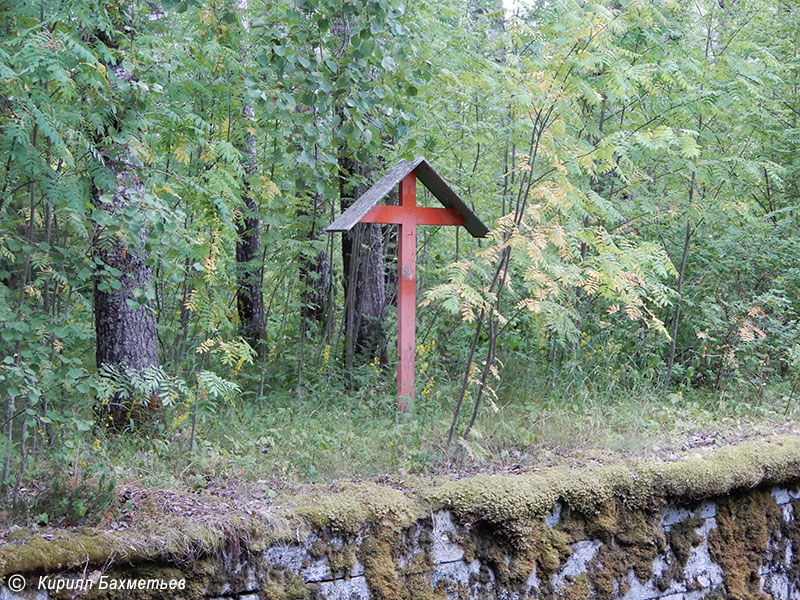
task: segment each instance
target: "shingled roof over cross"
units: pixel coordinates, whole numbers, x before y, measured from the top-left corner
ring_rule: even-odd
[[[435,170],[423,156],[410,161],[403,159],[396,164],[380,179],[376,182],[332,223],[324,230],[328,232],[342,232],[349,231],[401,181],[414,170],[418,180],[437,198],[444,207],[454,209],[464,220],[463,225],[472,236],[478,238],[485,237],[490,230]]]

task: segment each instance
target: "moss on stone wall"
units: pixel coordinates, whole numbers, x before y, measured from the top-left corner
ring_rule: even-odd
[[[266,600],[308,600],[314,596],[313,586],[309,586],[298,575],[282,570],[272,570],[260,583],[260,589],[259,598]]]
[[[626,466],[615,465],[580,469],[556,468],[523,475],[484,475],[443,483],[422,491],[421,495],[436,507],[450,508],[463,519],[483,518],[494,523],[523,522],[544,514],[560,501],[585,515],[598,510],[614,497],[630,508],[651,508],[661,506],[666,498],[677,501],[721,496],[738,489],[749,489],[761,484],[777,484],[800,477],[800,438],[779,436],[774,439],[744,444],[691,455],[672,462],[636,462]]]
[[[401,575],[403,583],[402,588],[403,600],[447,600],[448,596],[443,591],[432,589],[429,577],[433,567],[429,554],[417,556],[408,567],[402,570]]]
[[[466,533],[459,543],[465,548],[467,562],[475,558],[492,568],[499,583],[521,591],[534,568],[544,585],[570,555],[570,544],[580,540],[601,540],[604,544],[589,565],[588,582],[570,581],[569,594],[577,598],[588,592],[599,598],[609,597],[630,572],[640,579],[651,577],[653,559],[669,546],[677,560],[659,583],[666,588],[681,570],[697,542],[693,520],[675,526],[666,538],[660,525],[660,511],[667,502],[719,497],[764,484],[777,484],[800,478],[800,438],[779,437],[717,450],[666,463],[645,462],[577,469],[556,468],[522,475],[485,475],[461,479],[417,479],[391,487],[368,482],[338,485],[278,499],[278,508],[258,516],[232,511],[209,522],[156,514],[148,523],[123,532],[84,530],[46,533],[32,530],[0,545],[0,576],[16,572],[52,572],[91,565],[198,557],[221,552],[232,539],[250,550],[264,548],[278,540],[297,539],[314,530],[323,537],[311,554],[327,556],[332,572],[347,574],[357,558],[364,566],[368,585],[378,600],[440,600],[442,591],[430,589],[427,576],[431,569],[430,542],[423,541],[424,552],[403,570],[397,566],[410,526],[427,521],[437,510],[449,510]],[[762,493],[740,506],[733,499],[721,503],[718,532],[711,534],[709,549],[724,571],[726,588],[731,597],[759,598],[754,582],[756,558],[766,550],[767,533],[780,514],[773,499]],[[276,571],[261,582],[262,597],[302,598],[310,592],[297,578]],[[560,524],[553,529],[545,524],[545,514],[558,503],[564,506]],[[334,537],[345,540],[343,545],[325,544]],[[353,540],[366,532],[364,542],[357,548]],[[207,574],[202,580],[206,585],[214,579]]]
[[[400,527],[407,527],[426,514],[426,507],[415,496],[390,487],[369,482],[341,484],[333,489],[321,489],[302,497],[289,499],[294,513],[306,519],[314,529],[327,528],[348,535],[356,535],[366,524],[381,522],[387,520]]]
[[[739,600],[768,600],[768,596],[763,595],[760,590],[760,570],[769,542],[771,532],[779,528],[782,517],[782,512],[769,492],[755,491],[744,495],[738,494],[725,497],[718,500],[716,518],[717,526],[708,535],[709,551],[713,560],[723,568],[724,584],[729,597]]]
[[[583,540],[599,540],[603,544],[588,565],[593,596],[600,599],[611,598],[619,589],[624,595],[627,576],[631,572],[642,581],[652,578],[652,565],[655,558],[665,550],[666,542],[660,519],[660,511],[627,508],[621,500],[614,498],[587,514],[573,509],[566,511],[559,526],[567,535],[571,543]]]
[[[103,564],[109,557],[133,561],[146,559],[149,553],[158,554],[157,548],[150,548],[139,539],[125,539],[127,536],[101,532],[91,532],[72,531],[61,534],[49,534],[45,537],[32,530],[16,530],[14,539],[8,544],[0,547],[0,575],[20,572],[41,571],[46,572],[73,568],[84,563]]]
[[[656,584],[660,589],[665,590],[675,581],[683,581],[683,572],[688,563],[693,548],[699,545],[704,539],[696,532],[703,524],[703,519],[695,515],[686,518],[672,525],[667,535],[667,542],[675,560],[671,563],[666,571],[656,580]]]
[[[47,572],[65,570],[81,566],[139,562],[158,559],[179,561],[222,552],[231,540],[250,539],[257,532],[256,521],[247,521],[234,514],[233,517],[212,522],[177,519],[153,523],[139,528],[120,531],[101,531],[89,528],[66,530],[43,531],[31,529],[15,531],[15,539],[0,547],[0,576],[11,573],[36,571]]]

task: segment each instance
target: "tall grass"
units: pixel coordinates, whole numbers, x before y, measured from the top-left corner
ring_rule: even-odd
[[[457,376],[442,369],[427,368],[412,414],[396,413],[392,374],[368,366],[358,372],[356,389],[348,391],[322,379],[310,383],[300,396],[293,389],[270,393],[259,401],[245,399],[220,408],[217,415],[200,426],[195,453],[188,453],[188,433],[183,429],[160,436],[90,433],[97,439],[84,441],[81,461],[103,464],[120,480],[147,486],[199,486],[218,477],[269,481],[276,485],[366,477],[395,472],[432,473],[513,466],[532,467],[553,462],[615,457],[644,452],[668,452],[686,446],[697,435],[720,442],[794,426],[800,410],[794,403],[786,407],[787,385],[780,381],[769,387],[760,403],[754,400],[749,389],[729,390],[723,397],[702,389],[666,393],[640,371],[620,367],[592,368],[587,372],[567,365],[555,371],[547,364],[527,361],[521,356],[506,362],[494,404],[485,404],[470,435],[447,448],[445,442],[457,389]],[[41,473],[48,471],[47,461],[39,461]]]

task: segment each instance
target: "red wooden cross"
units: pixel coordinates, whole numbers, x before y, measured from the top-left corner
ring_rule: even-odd
[[[410,410],[415,394],[415,360],[416,280],[416,225],[464,225],[464,218],[452,208],[428,208],[416,206],[416,174],[413,170],[399,182],[399,206],[378,205],[372,208],[359,222],[367,223],[398,224],[398,358],[397,389],[399,409],[405,411]]]
[[[359,223],[398,224],[398,363],[397,384],[399,409],[405,411],[410,410],[416,393],[414,384],[416,293],[416,225],[463,225],[473,237],[484,237],[488,232],[488,228],[423,157],[418,157],[413,162],[403,159],[393,167],[331,224],[325,230],[329,232],[348,232]],[[426,208],[416,206],[416,184],[417,178],[441,202],[444,208]],[[377,205],[388,193],[399,184],[399,204],[395,206]]]

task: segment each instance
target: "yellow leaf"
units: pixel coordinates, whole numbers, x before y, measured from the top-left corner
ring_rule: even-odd
[[[181,145],[174,148],[173,153],[178,161],[187,166],[190,162],[190,156],[189,152],[185,146]]]
[[[216,154],[214,147],[208,144],[204,149],[199,158],[205,163],[209,163],[215,158]]]

